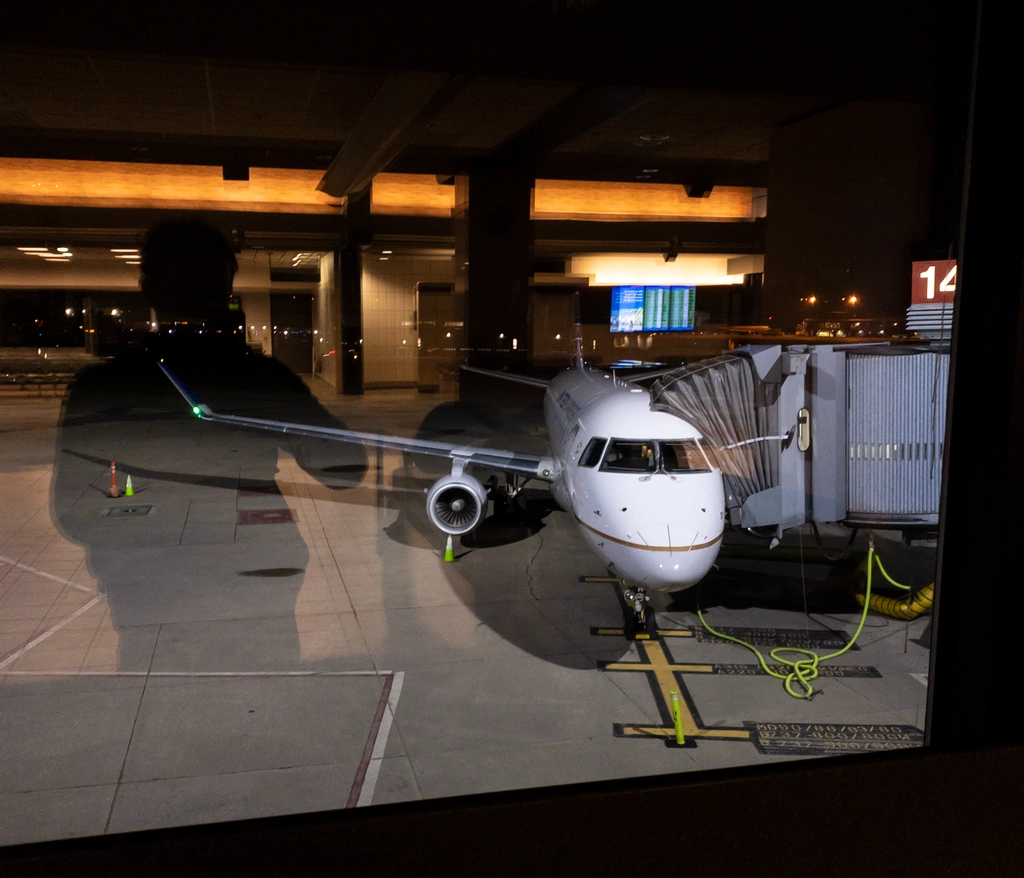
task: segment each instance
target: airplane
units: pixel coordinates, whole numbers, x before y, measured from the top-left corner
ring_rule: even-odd
[[[452,459],[451,473],[438,479],[427,491],[426,510],[431,523],[448,536],[466,535],[484,520],[489,499],[499,497],[468,471],[471,466],[505,473],[504,499],[512,500],[530,480],[545,481],[555,502],[573,517],[585,542],[619,580],[626,602],[626,636],[650,636],[655,627],[654,612],[647,607],[651,591],[671,591],[690,587],[705,576],[717,558],[725,527],[725,500],[722,474],[705,453],[698,430],[679,416],[651,410],[649,391],[631,380],[588,367],[578,357],[574,366],[547,380],[463,366],[466,370],[544,388],[544,417],[552,453],[544,457],[510,451],[216,413],[203,403],[160,361],[160,368],[201,420]]]

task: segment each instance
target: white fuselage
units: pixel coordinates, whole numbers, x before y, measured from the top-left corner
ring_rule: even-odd
[[[607,373],[586,369],[573,369],[554,377],[546,392],[543,408],[552,450],[560,469],[550,489],[558,504],[574,517],[586,541],[622,580],[654,590],[680,589],[696,583],[709,571],[718,554],[724,527],[725,505],[721,472],[712,466],[699,448],[700,433],[688,422],[674,415],[651,410],[648,390],[622,382]],[[677,449],[686,446],[701,463],[685,466],[677,465]],[[614,461],[624,449],[637,455],[623,463]]]

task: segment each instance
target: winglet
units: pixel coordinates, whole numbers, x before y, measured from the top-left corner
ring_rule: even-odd
[[[158,364],[161,370],[191,407],[193,414],[202,419],[212,417],[214,413],[194,395],[180,379],[176,376],[160,361]]]

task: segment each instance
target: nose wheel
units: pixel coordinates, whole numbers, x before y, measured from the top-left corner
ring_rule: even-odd
[[[624,611],[624,632],[628,640],[645,639],[651,639],[656,636],[657,625],[655,611],[650,605],[650,595],[645,587],[627,587],[623,592],[626,605]]]

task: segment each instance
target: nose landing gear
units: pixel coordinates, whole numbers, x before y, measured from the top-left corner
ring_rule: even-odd
[[[643,586],[632,587],[626,587],[623,592],[626,605],[624,609],[624,633],[628,640],[655,639],[657,627],[655,611],[649,606],[650,594]]]

